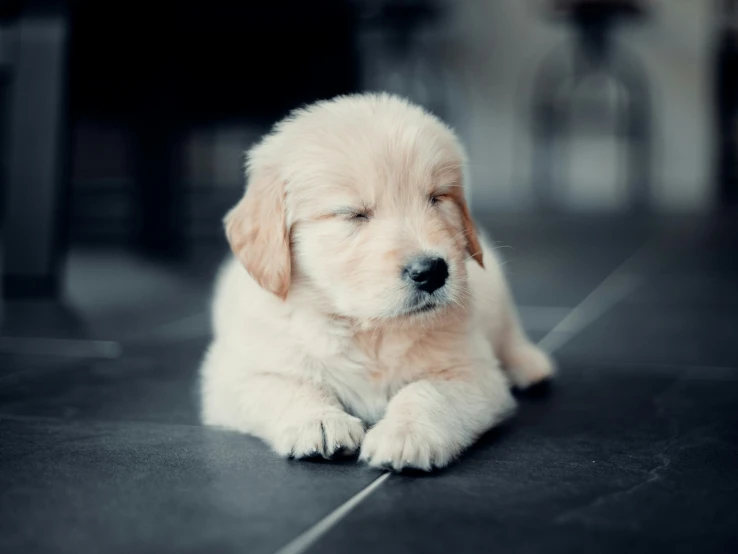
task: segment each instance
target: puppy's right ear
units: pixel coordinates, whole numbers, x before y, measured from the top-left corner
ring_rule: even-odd
[[[284,183],[280,181],[275,172],[252,167],[248,171],[248,185],[244,196],[226,216],[224,221],[227,237],[232,251],[249,273],[261,287],[283,299],[287,296],[290,284],[291,272],[291,261],[289,232],[286,221],[285,194]]]

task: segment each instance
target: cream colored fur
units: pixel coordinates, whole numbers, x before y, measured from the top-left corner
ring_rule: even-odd
[[[455,134],[439,120],[406,101],[387,95],[354,95],[316,104],[293,113],[248,153],[246,195],[226,217],[226,229],[235,257],[226,263],[218,276],[213,307],[214,338],[202,366],[202,421],[263,438],[279,455],[297,458],[360,451],[360,459],[378,467],[430,469],[447,465],[483,433],[510,415],[515,407],[509,384],[526,387],[552,376],[553,362],[524,336],[495,253],[478,237],[463,196],[465,154]],[[421,299],[401,271],[408,262],[419,255],[439,256],[447,261],[450,273],[445,287]],[[436,307],[421,313],[412,312],[425,301]]]

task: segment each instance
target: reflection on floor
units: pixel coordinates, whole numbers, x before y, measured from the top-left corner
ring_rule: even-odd
[[[545,222],[525,225],[488,218],[485,225],[500,249],[530,335],[557,350],[562,374],[551,392],[523,397],[518,418],[486,437],[454,466],[436,475],[394,475],[376,485],[368,495],[356,496],[382,474],[353,463],[280,461],[258,440],[197,425],[197,368],[208,339],[209,280],[224,252],[222,245],[199,245],[190,261],[177,267],[161,265],[124,253],[74,251],[69,263],[66,307],[34,303],[4,305],[0,349],[0,549],[4,552],[278,552],[379,552],[711,552],[738,552],[738,480],[734,471],[738,457],[738,232],[726,225],[677,222],[661,225],[606,220]]]

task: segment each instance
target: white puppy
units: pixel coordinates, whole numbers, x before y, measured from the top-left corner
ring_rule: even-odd
[[[462,192],[465,155],[456,135],[438,119],[406,101],[387,95],[354,95],[323,102],[295,111],[248,153],[246,194],[225,218],[228,239],[235,256],[220,272],[214,300],[214,339],[202,366],[202,421],[261,437],[280,455],[298,458],[361,451],[361,458],[375,467],[430,469],[447,465],[479,436],[511,414],[516,406],[508,384],[525,387],[552,376],[553,362],[525,337],[494,254],[478,237]]]

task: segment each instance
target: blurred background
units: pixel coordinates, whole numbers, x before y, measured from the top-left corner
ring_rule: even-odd
[[[709,214],[736,202],[738,9],[734,0],[344,0],[252,2],[105,3],[82,0],[3,0],[0,4],[0,127],[2,134],[3,289],[6,297],[57,293],[64,254],[71,245],[124,246],[172,259],[185,255],[198,240],[221,237],[220,217],[242,192],[243,151],[291,109],[314,100],[357,91],[390,91],[410,97],[451,123],[468,146],[471,161],[469,194],[475,212],[510,214],[521,212],[591,214]]]
[[[337,508],[347,518],[321,539],[322,552],[481,552],[493,544],[502,552],[737,552],[738,344],[738,0],[277,0],[225,1],[0,0],[0,551],[5,552],[232,552],[300,554],[327,532]],[[210,339],[209,305],[214,274],[228,252],[220,220],[243,192],[243,153],[275,122],[304,103],[358,91],[391,91],[408,97],[452,124],[470,151],[468,194],[476,220],[494,239],[530,338],[556,356],[561,370],[552,395],[521,397],[521,412],[508,427],[483,438],[459,463],[431,479],[405,475],[377,482],[377,473],[352,461],[296,463],[278,459],[256,438],[199,426],[198,367]],[[365,487],[383,486],[369,497]]]

